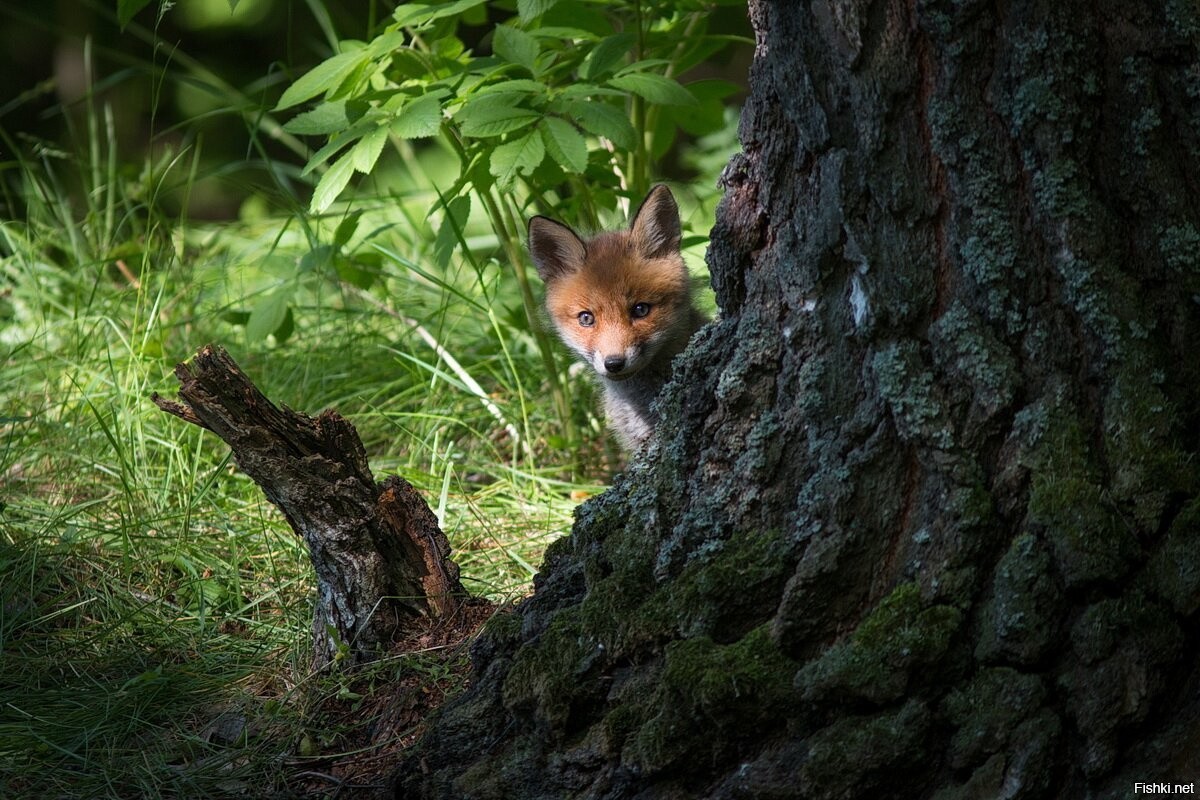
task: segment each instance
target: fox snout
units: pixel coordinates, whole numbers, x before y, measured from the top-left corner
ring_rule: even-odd
[[[622,349],[598,349],[589,355],[587,359],[590,364],[599,375],[606,378],[619,381],[631,377],[640,371],[645,362],[639,347],[635,345]]]

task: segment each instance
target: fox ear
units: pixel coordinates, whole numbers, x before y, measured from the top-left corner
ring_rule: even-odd
[[[586,247],[580,238],[567,226],[542,216],[534,216],[528,223],[528,247],[539,276],[548,283],[554,279],[571,273],[582,267],[586,254]]]
[[[679,213],[675,199],[667,186],[661,184],[652,188],[634,216],[630,224],[630,231],[637,251],[645,258],[657,258],[679,252],[681,237]]]

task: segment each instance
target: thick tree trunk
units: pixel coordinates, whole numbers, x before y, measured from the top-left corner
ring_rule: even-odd
[[[191,361],[177,366],[182,404],[154,395],[154,402],[168,412],[213,432],[230,446],[239,466],[260,486],[306,544],[316,572],[318,592],[313,621],[314,661],[318,666],[347,658],[351,664],[373,659],[391,643],[407,637],[432,620],[453,614],[466,593],[459,582],[457,565],[449,559],[450,547],[431,510],[410,484],[395,475],[376,485],[372,476],[362,444],[353,426],[335,412],[327,411],[315,418],[273,405],[242,372],[223,349],[206,346]]]
[[[398,798],[1111,797],[1133,795],[1136,781],[1200,782],[1200,664],[1196,624],[1200,598],[1200,227],[1200,21],[1195,4],[1060,0],[1001,4],[959,0],[751,0],[758,47],[741,131],[744,151],[729,167],[709,260],[723,317],[694,340],[664,396],[659,445],[600,497],[581,506],[573,535],[550,550],[533,596],[516,614],[493,621],[475,651],[475,685],[437,722],[398,773]]]

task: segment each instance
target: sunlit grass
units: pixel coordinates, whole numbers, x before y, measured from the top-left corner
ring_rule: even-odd
[[[106,167],[81,218],[56,173],[63,165],[27,162],[20,166],[27,216],[0,226],[0,313],[0,705],[0,796],[109,797],[208,796],[285,785],[306,747],[327,754],[339,741],[312,708],[332,676],[310,673],[307,660],[313,581],[305,549],[255,485],[235,468],[222,442],[157,410],[149,395],[174,393],[173,366],[207,341],[223,343],[272,400],[309,413],[335,407],[359,428],[378,478],[396,471],[416,485],[439,515],[471,592],[502,602],[525,594],[547,543],[569,530],[575,454],[558,452],[546,442],[537,360],[525,333],[505,322],[503,273],[493,265],[478,273],[460,264],[431,281],[409,267],[429,260],[410,236],[377,234],[374,283],[366,292],[321,269],[295,269],[332,223],[313,220],[307,233],[289,216],[205,229],[119,196],[123,181]],[[280,285],[289,285],[296,330],[286,341],[250,338],[243,316]]]
[[[325,713],[332,701],[356,710],[364,692],[415,676],[453,692],[444,659],[391,658],[353,675],[311,671],[308,657],[314,577],[302,544],[217,438],[156,409],[151,394],[175,394],[174,366],[211,341],[225,346],[269,399],[310,414],[334,407],[358,428],[378,480],[397,472],[418,488],[439,518],[469,591],[500,603],[526,595],[548,544],[569,531],[575,504],[600,490],[620,461],[605,438],[587,376],[562,374],[583,446],[566,447],[548,391],[549,379],[510,270],[495,257],[500,247],[484,218],[469,223],[455,241],[437,243],[438,187],[450,182],[453,160],[403,147],[352,199],[322,219],[304,216],[294,167],[270,162],[259,148],[250,178],[230,165],[204,168],[200,142],[154,147],[139,165],[118,159],[112,114],[89,98],[72,149],[0,137],[12,157],[0,167],[0,383],[0,797],[248,797],[283,790],[311,758],[339,753],[354,715],[336,721]],[[197,183],[224,180],[249,193],[238,222],[198,225],[187,213]],[[686,212],[710,218],[714,194],[684,204]],[[234,120],[246,118],[244,95],[224,111]],[[694,241],[690,256],[696,264],[704,243]],[[730,132],[713,150],[733,147]]]

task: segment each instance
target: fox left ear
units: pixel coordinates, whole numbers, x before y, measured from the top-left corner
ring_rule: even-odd
[[[582,240],[567,226],[545,217],[535,216],[528,223],[528,245],[531,256],[540,277],[548,284],[581,268],[586,258],[586,247]]]
[[[630,224],[630,230],[635,247],[642,256],[648,258],[658,258],[679,252],[681,239],[681,231],[678,207],[672,193],[666,185],[661,184],[652,188],[634,216]]]

